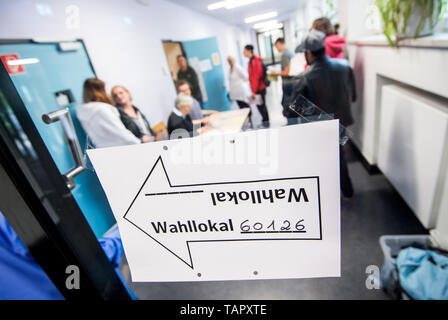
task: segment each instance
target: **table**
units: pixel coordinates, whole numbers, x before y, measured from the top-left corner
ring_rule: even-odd
[[[205,132],[201,135],[207,135],[222,134],[235,133],[240,132],[250,112],[250,108],[245,108],[241,109],[215,113],[209,116],[210,120],[209,126],[212,128]]]

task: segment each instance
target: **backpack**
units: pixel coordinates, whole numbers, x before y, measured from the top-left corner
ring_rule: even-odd
[[[262,62],[263,76],[263,81],[265,84],[267,88],[270,84],[270,82],[267,78],[267,69],[266,65]]]

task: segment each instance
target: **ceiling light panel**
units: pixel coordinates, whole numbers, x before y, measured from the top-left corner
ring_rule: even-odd
[[[209,7],[207,7],[209,11],[216,10],[216,9],[225,8],[226,6],[227,1],[221,1],[213,3],[209,5],[207,6]]]
[[[278,21],[275,19],[271,20],[270,20],[263,22],[257,23],[253,25],[253,28],[258,29],[267,27],[271,25],[275,25],[278,24]]]
[[[277,23],[279,24],[269,25],[264,28],[258,30],[258,32],[268,32],[274,30],[283,28],[283,24],[281,23]]]
[[[219,1],[208,5],[207,7],[209,11],[215,10],[223,8],[230,9],[232,9],[248,5],[259,2],[260,2],[265,0],[226,0],[224,1]]]
[[[279,12],[273,11],[271,12],[270,12],[254,16],[245,18],[245,23],[252,23],[263,20],[270,19],[277,17],[278,13]]]

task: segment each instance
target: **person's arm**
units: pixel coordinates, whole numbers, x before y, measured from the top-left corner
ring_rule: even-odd
[[[285,100],[283,107],[283,115],[287,117],[289,116],[293,116],[297,117],[298,115],[297,113],[289,109],[289,106],[293,104],[297,97],[301,95],[305,97],[306,98],[308,98],[308,94],[307,83],[305,77],[300,77],[294,82],[293,86],[293,90],[290,96],[286,99]]]
[[[141,140],[142,143],[154,142],[155,140],[155,136],[149,135],[142,135]]]
[[[283,76],[285,77],[290,75],[290,67],[289,65],[285,67],[284,67],[282,71],[280,72],[271,72],[270,75],[277,76]]]
[[[210,119],[209,117],[205,117],[201,119],[192,120],[193,125],[206,125],[210,123]]]
[[[98,240],[100,245],[114,268],[118,267],[121,261],[121,259],[124,253],[124,249],[118,227],[114,227],[114,228],[105,234],[102,238]]]
[[[219,112],[220,111],[212,110],[201,110],[202,114],[205,115],[211,115]]]
[[[140,144],[141,140],[135,136],[132,132],[127,129],[121,121],[117,110],[117,114],[111,109],[101,108],[99,112],[95,115],[96,119],[94,124],[95,126],[94,130],[97,131],[102,138],[108,141],[113,141],[117,145],[136,144]]]

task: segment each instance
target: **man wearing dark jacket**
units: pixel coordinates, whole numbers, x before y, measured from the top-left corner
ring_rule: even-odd
[[[177,76],[178,80],[183,80],[187,81],[190,85],[190,90],[191,88],[192,95],[200,104],[202,107],[203,100],[198,77],[194,69],[190,66],[187,63],[186,57],[182,55],[177,56],[177,61],[179,66],[179,70]]]
[[[305,57],[309,66],[302,74],[298,76],[295,82],[292,97],[288,102],[288,106],[300,95],[311,101],[326,113],[334,115],[334,119],[339,119],[341,125],[346,127],[354,123],[351,111],[351,102],[356,100],[356,91],[353,71],[348,61],[344,59],[332,59],[325,55],[325,34],[316,30],[312,30],[305,38],[296,51],[305,53]],[[340,171],[341,190],[345,198],[351,198],[353,195],[353,189],[342,147],[340,149]],[[285,107],[284,114],[287,117],[299,117],[292,111]]]

